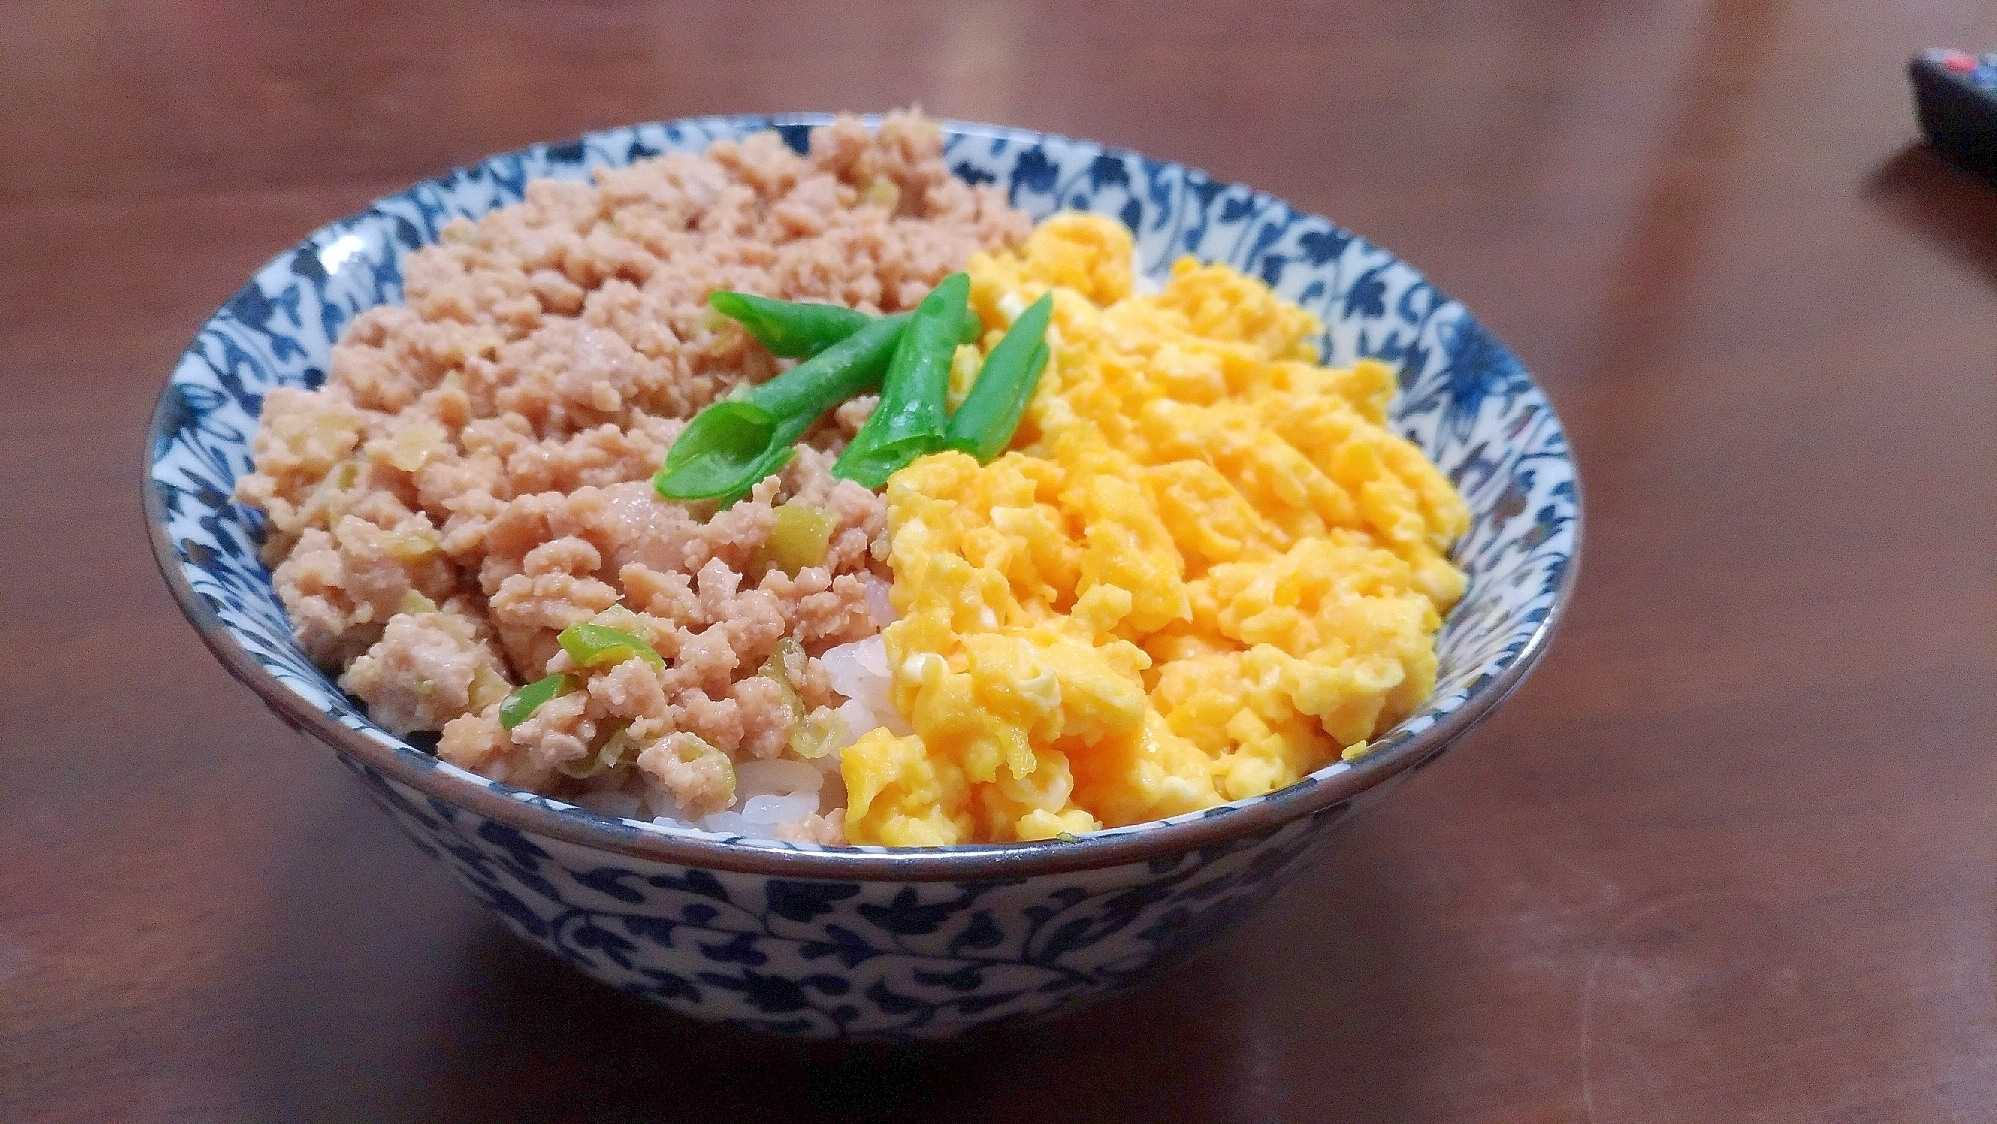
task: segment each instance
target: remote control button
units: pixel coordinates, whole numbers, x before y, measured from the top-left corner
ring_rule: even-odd
[[[1943,65],[1949,69],[1957,72],[1966,73],[1976,70],[1978,65],[1978,60],[1973,56],[1961,51],[1952,50],[1945,53],[1942,59]]]

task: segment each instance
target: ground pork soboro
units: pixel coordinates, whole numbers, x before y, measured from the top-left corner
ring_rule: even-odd
[[[832,458],[865,417],[870,400],[850,402],[814,427],[792,464],[724,513],[660,501],[648,481],[688,417],[739,383],[765,381],[785,365],[704,302],[719,288],[889,312],[907,309],[977,250],[1018,244],[1029,225],[997,192],[950,176],[933,122],[892,114],[873,132],[848,117],[813,132],[808,156],[791,152],[774,132],[598,172],[593,183],[531,182],[520,204],[444,228],[440,242],[404,260],[406,302],[362,312],[335,346],[323,388],[270,392],[253,443],[256,467],[237,494],[268,517],[264,556],[303,647],[394,732],[439,731],[443,758],[515,785],[648,813],[693,817],[731,807],[737,763],[821,749],[798,731],[824,731],[840,701],[817,658],[826,648],[874,634],[885,581],[885,512],[880,496],[828,475]],[[834,521],[825,562],[789,574],[764,562],[763,548],[782,503],[808,504]],[[635,658],[609,668],[578,669],[555,641],[561,628],[592,619],[642,636],[669,662],[662,672]],[[572,686],[508,732],[499,721],[499,700],[517,684],[563,672]],[[839,842],[843,815],[834,807],[775,830],[786,838]]]

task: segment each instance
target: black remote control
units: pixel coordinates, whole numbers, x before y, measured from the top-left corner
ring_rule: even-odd
[[[1997,52],[1978,56],[1961,51],[1935,48],[1921,52],[1911,60],[1909,67],[1921,128],[1935,148],[1961,167],[1997,187]]]

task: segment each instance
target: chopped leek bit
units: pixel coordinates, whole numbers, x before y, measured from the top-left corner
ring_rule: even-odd
[[[879,206],[891,212],[898,208],[901,194],[900,186],[893,180],[884,176],[877,176],[867,184],[862,194],[862,202]]]
[[[803,703],[789,674],[789,664],[794,657],[801,663],[804,653],[801,645],[793,637],[785,636],[779,640],[778,645],[759,670],[759,674],[772,679],[779,685],[786,706],[792,714],[794,722],[802,719],[805,713]]]
[[[1056,834],[1053,838],[1058,841],[1065,842],[1079,842],[1079,837],[1073,832],[1063,831]]]
[[[627,725],[619,724],[597,735],[592,744],[592,752],[578,761],[561,763],[557,770],[574,779],[587,779],[622,766],[630,759],[635,759],[638,748],[629,734]]]
[[[422,421],[397,430],[386,441],[370,442],[369,449],[372,453],[378,448],[383,459],[394,468],[411,473],[416,472],[447,439],[444,429],[435,422]]]
[[[441,545],[435,534],[422,531],[405,531],[391,530],[382,532],[381,539],[383,552],[393,559],[405,562],[418,561],[440,551]]]
[[[438,611],[438,606],[434,601],[419,591],[412,589],[405,593],[398,610],[400,613],[411,614],[433,613]]]
[[[557,764],[556,768],[558,772],[573,779],[589,779],[603,770],[596,754],[588,753],[581,759],[571,762],[567,761]]]
[[[676,754],[682,762],[692,763],[698,761],[707,756],[721,754],[721,751],[697,735],[688,733],[685,739],[678,744]]]
[[[795,725],[789,743],[791,749],[800,759],[817,760],[829,753],[835,744],[843,740],[848,732],[846,721],[836,712],[827,711],[807,718]]]
[[[591,668],[612,666],[633,658],[640,658],[657,669],[664,670],[665,660],[643,639],[624,631],[584,621],[562,630],[557,637],[558,643],[580,667]]]
[[[554,698],[567,693],[572,687],[571,678],[565,674],[555,674],[530,683],[515,690],[504,699],[500,708],[500,723],[504,729],[511,731],[527,720],[540,706]]]
[[[647,631],[646,621],[641,616],[619,601],[590,618],[590,623],[624,631],[642,637]]]
[[[510,684],[485,663],[476,665],[468,691],[473,713],[481,712],[493,703],[503,701],[509,694]]]
[[[835,521],[830,514],[809,505],[794,501],[778,506],[775,511],[775,524],[764,548],[764,555],[768,562],[793,578],[804,568],[822,565],[825,561]]]
[[[722,751],[698,736],[689,733],[675,751],[680,760],[690,764],[712,759],[716,761],[725,772],[730,804],[738,781],[733,761]]]
[[[809,713],[791,678],[789,669],[792,662],[802,667],[807,653],[794,637],[785,636],[758,672],[779,684],[786,707],[793,715],[788,747],[803,760],[814,760],[825,756],[847,731],[845,720],[830,710],[814,716]]]
[[[1369,742],[1363,739],[1341,750],[1341,760],[1345,762],[1352,762],[1366,755],[1371,749]]]

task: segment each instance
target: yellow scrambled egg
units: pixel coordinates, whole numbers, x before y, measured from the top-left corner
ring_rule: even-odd
[[[984,467],[959,452],[922,457],[888,482],[895,621],[884,630],[894,701],[916,733],[870,732],[844,752],[851,842],[922,845],[1043,839],[1168,816],[1268,792],[1365,745],[1412,710],[1434,686],[1439,619],[1466,584],[1444,553],[1469,522],[1461,497],[1414,446],[1383,428],[1394,373],[1376,361],[1333,370],[1315,364],[1318,321],[1256,280],[1226,267],[1179,260],[1161,293],[1135,293],[1129,232],[1102,217],[1063,214],[1043,223],[1019,252],[974,257],[972,302],[994,343],[1010,317],[1044,292],[1055,291],[1050,362],[1010,451]]]

